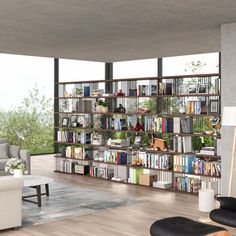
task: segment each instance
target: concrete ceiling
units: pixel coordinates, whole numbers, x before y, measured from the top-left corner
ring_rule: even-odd
[[[109,62],[127,60],[160,57],[220,51],[220,24],[236,22],[236,0],[230,0],[0,0],[0,53],[6,53],[53,57]]]

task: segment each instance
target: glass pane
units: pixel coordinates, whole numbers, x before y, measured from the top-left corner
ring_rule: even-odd
[[[163,58],[163,75],[165,76],[178,75],[190,74],[211,73],[218,73],[219,71],[219,53],[209,53],[207,54],[188,55],[184,56],[170,57]]]
[[[79,81],[100,80],[104,80],[105,78],[105,63],[101,62],[97,62],[87,61],[76,60],[60,59],[59,62],[59,81],[62,82]]]
[[[153,77],[157,76],[157,60],[155,57],[154,59],[136,60],[132,61],[116,62],[113,63],[113,73],[114,79],[130,78],[147,77]]]
[[[0,137],[6,137],[10,144],[19,145],[25,149],[29,149],[32,154],[39,153],[48,153],[53,152],[53,141],[54,137],[53,130],[53,102],[54,80],[54,66],[53,59],[48,58],[25,56],[16,55],[0,54],[0,62],[1,66],[0,75],[1,79],[0,94]]]

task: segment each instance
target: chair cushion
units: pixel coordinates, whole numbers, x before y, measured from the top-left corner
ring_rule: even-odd
[[[13,145],[9,145],[9,158],[20,158],[20,146]]]
[[[8,143],[1,143],[0,146],[0,159],[7,159],[9,157],[8,154],[8,145],[9,147]]]
[[[170,217],[172,218],[167,218],[159,220],[153,223],[150,229],[150,232],[152,236],[198,236],[204,236],[208,234],[220,231],[225,230],[224,228],[207,224],[200,223],[187,218],[181,217]]]
[[[210,212],[210,218],[214,221],[221,224],[233,227],[236,227],[236,211],[232,211],[224,209],[215,209]]]
[[[9,159],[9,158],[5,159],[0,159],[0,171],[5,171],[5,166],[7,162]]]

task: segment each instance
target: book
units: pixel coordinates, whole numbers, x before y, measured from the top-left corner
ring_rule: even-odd
[[[183,143],[183,152],[185,153],[192,152],[192,137],[190,136],[184,136],[182,137]]]

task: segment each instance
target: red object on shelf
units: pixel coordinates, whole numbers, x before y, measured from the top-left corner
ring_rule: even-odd
[[[143,127],[140,123],[138,118],[137,121],[137,122],[135,126],[135,131],[142,131],[143,129]]]

